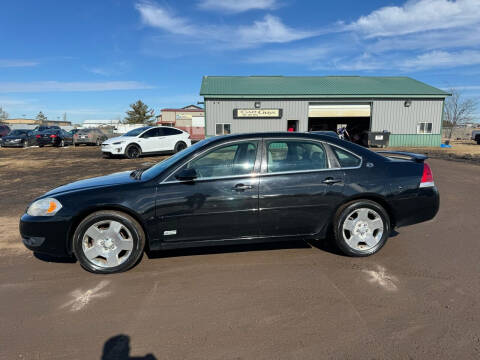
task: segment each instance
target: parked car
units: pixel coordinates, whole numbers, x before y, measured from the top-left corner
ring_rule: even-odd
[[[10,130],[10,128],[6,125],[0,125],[0,138],[1,138],[9,134]]]
[[[32,202],[20,222],[20,231],[24,244],[31,250],[59,256],[74,255],[85,269],[98,273],[112,273],[126,270],[137,264],[145,248],[156,250],[225,244],[234,244],[297,239],[319,239],[333,232],[335,244],[346,254],[352,256],[369,256],[381,250],[394,227],[414,224],[432,219],[439,209],[439,195],[425,155],[396,152],[382,155],[352,143],[329,136],[305,133],[267,133],[223,136],[206,139],[149,168],[78,181],[52,190]]]
[[[6,147],[25,147],[31,146],[36,144],[36,139],[34,135],[33,131],[26,129],[16,129],[11,131],[8,135],[1,138],[0,142],[1,146]]]
[[[100,146],[104,141],[108,139],[106,135],[98,129],[95,128],[91,129],[82,129],[77,131],[73,136],[74,144],[77,145],[83,144],[88,145],[95,145]]]
[[[472,132],[472,140],[476,141],[479,146],[480,144],[480,130],[475,130],[473,131]]]
[[[102,143],[102,151],[105,157],[110,157],[113,155],[123,155],[129,158],[136,158],[144,154],[176,153],[191,146],[191,142],[189,133],[173,127],[160,126],[156,127],[147,126],[134,129],[121,136],[109,139]]]
[[[33,130],[33,131],[38,132],[40,132],[48,130],[60,130],[61,128],[59,126],[55,125],[51,126],[43,125],[37,125]]]
[[[46,145],[49,145],[61,147],[68,145],[73,145],[73,138],[72,134],[62,129],[49,129],[40,132],[36,132],[35,138],[39,147],[42,147]]]

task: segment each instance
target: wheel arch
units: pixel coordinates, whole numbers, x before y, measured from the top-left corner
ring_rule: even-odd
[[[120,205],[100,205],[87,208],[79,213],[73,218],[68,232],[67,245],[67,251],[69,255],[73,254],[73,237],[76,230],[78,226],[86,217],[95,212],[100,211],[106,211],[110,210],[115,211],[122,212],[130,216],[137,221],[140,225],[144,233],[145,237],[145,250],[149,250],[150,240],[149,242],[150,236],[145,223],[140,215],[130,209]]]
[[[337,215],[342,210],[351,203],[355,201],[362,200],[369,200],[377,203],[384,208],[387,213],[389,217],[390,225],[390,229],[394,229],[396,222],[395,214],[393,210],[387,201],[384,197],[378,194],[372,193],[365,193],[363,194],[357,194],[346,199],[336,209],[330,224],[333,224],[333,221]]]

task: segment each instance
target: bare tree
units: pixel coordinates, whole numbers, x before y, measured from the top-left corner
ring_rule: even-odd
[[[0,107],[0,122],[8,119],[9,115],[6,111],[5,112],[1,106]]]
[[[445,100],[444,113],[444,120],[451,125],[449,134],[448,139],[451,139],[453,131],[453,129],[457,126],[473,120],[478,103],[476,99],[471,98],[465,99],[459,90],[451,87],[450,92],[452,95]]]

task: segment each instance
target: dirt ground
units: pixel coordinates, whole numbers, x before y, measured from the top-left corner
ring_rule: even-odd
[[[0,186],[1,192],[0,205],[0,250],[23,250],[23,245],[19,244],[18,220],[31,200],[51,189],[63,184],[86,178],[104,175],[115,172],[144,167],[162,160],[164,156],[143,157],[135,160],[118,158],[112,159],[104,159],[99,148],[92,146],[81,146],[60,148],[48,147],[41,148],[33,147],[25,149],[21,148],[0,148]]]
[[[102,276],[90,274],[71,261],[36,256],[22,248],[18,233],[18,219],[33,198],[54,187],[73,180],[138,167],[145,163],[159,161],[159,157],[144,158],[133,161],[125,159],[102,159],[97,148],[0,149],[0,359],[268,359],[480,359],[480,245],[478,233],[480,167],[468,163],[429,159],[441,197],[440,212],[433,221],[398,229],[379,253],[368,258],[351,258],[340,255],[325,241],[307,243],[302,241],[263,245],[239,246],[169,251],[145,256],[140,264],[126,273]]]
[[[478,164],[480,164],[480,145],[471,140],[454,140],[450,142],[451,148],[431,147],[393,148],[395,147],[377,150],[387,150],[410,151],[425,154],[430,157],[448,160],[463,161]]]

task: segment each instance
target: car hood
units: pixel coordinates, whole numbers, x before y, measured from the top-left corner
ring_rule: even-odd
[[[133,179],[130,175],[132,171],[130,169],[129,171],[119,172],[104,176],[86,179],[63,185],[52,190],[46,193],[45,196],[49,196],[61,193],[73,191],[104,187],[109,186],[126,184],[136,182],[138,182],[138,180]]]
[[[103,142],[103,144],[112,144],[116,142],[123,141],[127,141],[135,137],[125,136],[120,136],[118,137],[111,138]]]

